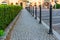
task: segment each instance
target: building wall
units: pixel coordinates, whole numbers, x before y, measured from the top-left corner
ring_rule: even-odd
[[[1,3],[5,0],[0,0],[0,4],[3,4]]]
[[[60,0],[58,0],[58,2],[56,3],[60,4]]]
[[[26,2],[25,2],[22,0],[0,0],[0,4],[2,4],[3,1],[6,1],[8,5],[9,3],[11,5],[12,2],[15,6],[17,2],[19,6],[21,2],[23,3],[23,7],[26,7]],[[51,3],[54,7],[55,3],[54,0],[28,0],[33,4],[31,5],[35,5],[35,2],[38,6],[39,4],[43,5],[44,2],[51,2]],[[60,0],[56,0],[59,2],[56,2],[60,4]]]
[[[0,3],[1,5],[3,1],[5,1],[7,4],[12,5],[10,4],[16,5],[17,2],[17,5],[20,5],[21,2],[24,9],[26,5],[26,2],[23,2],[23,0],[5,0],[0,0]]]

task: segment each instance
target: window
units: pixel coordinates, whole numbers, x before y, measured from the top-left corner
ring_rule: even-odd
[[[10,4],[13,5],[13,3]]]
[[[54,0],[51,1],[53,2]]]
[[[17,5],[18,5],[17,1],[16,4]]]

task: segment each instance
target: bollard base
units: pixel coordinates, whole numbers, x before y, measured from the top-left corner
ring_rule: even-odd
[[[41,24],[41,21],[39,21],[39,24]]]
[[[48,33],[49,35],[53,35],[53,33]]]
[[[49,33],[48,34],[54,35],[53,34],[52,30],[49,30]]]
[[[37,17],[34,18],[37,19]]]

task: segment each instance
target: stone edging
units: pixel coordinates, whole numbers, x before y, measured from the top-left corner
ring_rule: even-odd
[[[19,13],[23,10],[21,10],[15,18],[8,26],[5,31],[5,35],[1,37],[0,36],[1,39],[0,40],[6,40],[6,39],[8,35],[11,31],[11,30],[14,26],[19,17],[21,13]]]

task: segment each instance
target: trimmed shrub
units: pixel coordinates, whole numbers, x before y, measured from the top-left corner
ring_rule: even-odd
[[[23,8],[21,6],[9,5],[0,5],[0,30],[3,29],[1,30],[5,30],[10,23],[11,21],[12,23],[12,21],[21,10]]]
[[[57,4],[56,5],[55,4],[53,8],[55,8],[55,5],[56,7],[56,9],[60,9],[60,4],[55,3]]]
[[[0,36],[3,36],[4,35],[4,31],[2,30],[0,30]]]

